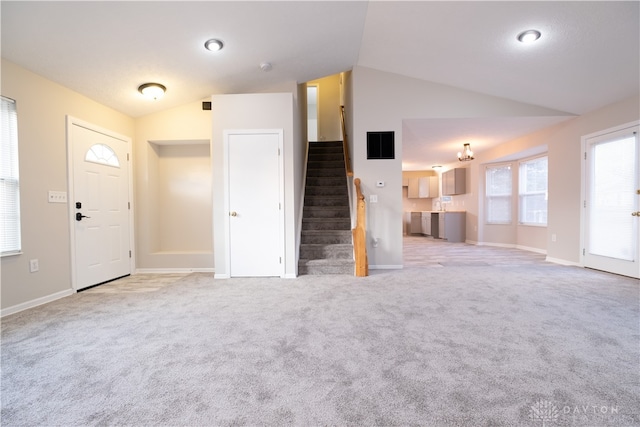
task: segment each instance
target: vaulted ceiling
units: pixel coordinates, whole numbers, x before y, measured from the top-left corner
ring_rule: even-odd
[[[304,82],[351,69],[359,65],[578,115],[639,93],[640,79],[640,3],[636,1],[469,1],[324,1],[247,2],[243,1],[85,1],[1,1],[2,57],[132,117],[136,117],[205,98],[212,94],[249,92],[291,81]],[[418,155],[417,144],[439,144],[460,135],[441,129],[436,142],[433,130],[443,123],[415,118],[405,126],[403,158]],[[497,130],[496,143],[549,123],[536,117],[530,121],[508,123],[497,119],[479,124],[467,121],[463,127],[478,125],[487,135]],[[136,92],[139,85],[153,80],[167,85],[167,93],[159,103],[146,101]],[[532,27],[542,32],[542,37],[531,46],[517,42],[517,34]],[[217,37],[225,42],[224,50],[214,53],[204,49],[205,40]],[[260,64],[266,61],[273,65],[272,71],[262,72]]]

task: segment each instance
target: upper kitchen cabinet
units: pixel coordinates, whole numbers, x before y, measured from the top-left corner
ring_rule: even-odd
[[[442,191],[443,195],[455,195],[462,194],[466,193],[466,168],[456,168],[442,173]]]
[[[412,178],[408,178],[408,189],[407,198],[433,198],[438,197],[438,176],[425,176],[427,177]]]

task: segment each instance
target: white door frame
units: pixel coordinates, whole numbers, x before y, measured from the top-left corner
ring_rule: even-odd
[[[230,182],[229,157],[229,140],[231,135],[243,135],[274,134],[278,135],[278,147],[280,155],[278,156],[279,166],[279,201],[281,208],[279,211],[279,226],[282,231],[279,236],[279,241],[280,255],[282,259],[280,266],[280,277],[284,277],[286,269],[285,244],[285,224],[284,175],[284,140],[283,129],[225,129],[223,132],[223,179],[225,191],[224,199],[225,233],[225,270],[227,273],[226,277],[231,277],[231,269],[230,246],[231,242],[230,229],[230,190],[229,186]]]
[[[585,267],[586,263],[586,256],[585,252],[586,244],[586,235],[588,225],[586,219],[586,194],[588,177],[586,176],[587,170],[585,158],[587,151],[587,141],[592,138],[602,136],[636,126],[640,126],[640,120],[638,120],[589,134],[581,137],[581,203],[582,205],[580,211],[580,266]]]
[[[128,137],[71,116],[67,115],[66,120],[67,169],[67,178],[68,196],[67,200],[70,237],[71,282],[71,287],[74,291],[78,291],[76,268],[75,225],[75,211],[74,166],[73,155],[74,143],[71,130],[74,125],[124,141],[126,143],[128,160],[126,163],[126,171],[128,178],[128,198],[130,205],[128,216],[129,222],[129,246],[131,251],[130,264],[130,271],[132,274],[135,270],[135,259],[134,204],[132,198],[133,191],[132,150],[132,140]]]

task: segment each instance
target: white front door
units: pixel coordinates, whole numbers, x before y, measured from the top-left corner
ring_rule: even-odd
[[[228,270],[231,277],[283,276],[284,272],[283,255],[284,240],[283,201],[282,197],[283,191],[281,152],[283,143],[283,134],[281,130],[270,131],[225,131],[226,162],[228,182],[227,200],[228,214]]]
[[[129,168],[128,164],[129,142],[71,121],[69,122],[70,152],[70,206],[73,242],[74,288],[78,290],[131,274],[130,252],[129,193]]]
[[[639,235],[640,221],[640,146],[638,136],[639,127],[633,126],[585,138],[585,219],[583,260],[586,267],[592,268],[632,277],[640,278],[640,239]]]

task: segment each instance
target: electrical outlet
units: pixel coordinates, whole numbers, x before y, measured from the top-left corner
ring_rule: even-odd
[[[557,236],[554,232],[551,236],[551,240],[552,242],[556,242],[557,240]]]
[[[67,203],[67,193],[63,191],[49,191],[48,194],[48,202],[51,203]]]
[[[39,263],[38,259],[31,259],[29,262],[29,269],[31,273],[33,273],[39,271]]]

